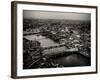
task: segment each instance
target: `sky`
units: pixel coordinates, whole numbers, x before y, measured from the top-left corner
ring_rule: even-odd
[[[45,11],[41,11],[27,10],[23,10],[23,18],[26,19],[59,19],[72,20],[90,20],[91,15],[86,13],[77,13],[63,12],[57,12]]]

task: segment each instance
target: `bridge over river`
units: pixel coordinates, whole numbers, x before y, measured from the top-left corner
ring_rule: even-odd
[[[89,66],[90,64],[90,58],[88,58],[85,56],[79,53],[78,54],[78,49],[76,48],[67,49],[65,45],[64,44],[60,44],[55,42],[51,39],[41,35],[41,34],[36,35],[38,34],[32,34],[30,35],[24,35],[24,39],[25,38],[29,40],[34,40],[32,41],[36,40],[40,42],[41,47],[45,48],[44,49],[42,53],[43,53],[43,56],[50,56],[48,57],[59,55],[64,55],[62,54],[66,55],[61,57],[56,57],[53,61],[57,64],[63,65],[64,67],[73,66]],[[28,69],[34,67],[34,64],[40,60],[35,60],[37,61],[34,61],[27,67]],[[71,55],[68,54],[71,53]],[[70,56],[65,56],[67,55],[68,55]]]
[[[51,39],[41,35],[42,34],[33,34],[29,35],[26,35],[23,37],[29,40],[34,40],[32,41],[36,40],[40,42],[40,46],[44,49],[43,51],[43,55],[48,55],[49,56],[56,55],[64,53],[68,54],[66,53],[71,52],[78,52],[78,48],[73,48],[69,49],[63,44],[57,43]],[[85,56],[85,55],[84,54],[84,56]]]

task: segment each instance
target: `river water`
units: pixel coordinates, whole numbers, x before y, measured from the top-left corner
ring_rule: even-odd
[[[60,44],[56,43],[52,40],[51,39],[41,35],[28,35],[23,37],[27,38],[25,39],[32,40],[36,40],[40,42],[42,47],[43,47],[56,46]]]
[[[54,60],[55,62],[62,65],[66,67],[77,66],[89,66],[90,64],[90,59],[89,59],[85,57],[80,54],[74,53],[76,54],[72,54],[68,56],[65,56],[57,58]],[[23,37],[27,38],[25,39],[32,40],[36,40],[40,42],[42,47],[44,47],[57,46],[61,44],[57,43],[56,43],[52,40],[51,39],[41,35],[28,35]],[[60,48],[60,50],[61,50],[61,49]]]

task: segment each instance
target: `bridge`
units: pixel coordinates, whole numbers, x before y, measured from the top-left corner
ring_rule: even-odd
[[[42,32],[30,32],[24,31],[23,34],[24,36],[36,34],[42,34]]]
[[[48,56],[59,55],[67,54],[66,55],[68,54],[66,53],[74,52],[78,52],[78,48],[74,48],[68,49],[63,43],[62,45],[54,46],[43,48],[43,52],[42,50],[43,55],[47,56],[46,55]]]

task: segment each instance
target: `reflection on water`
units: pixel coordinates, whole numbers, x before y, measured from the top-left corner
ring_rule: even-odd
[[[56,46],[60,44],[56,43],[52,40],[51,39],[41,35],[27,35],[29,36],[24,36],[26,39],[31,40],[36,40],[40,42],[42,47],[43,47]]]
[[[59,57],[55,59],[54,58],[55,63],[62,65],[65,67],[78,66],[90,66],[90,58],[88,58],[78,53],[73,53],[75,54],[72,54],[68,56]]]
[[[90,62],[90,58],[88,58],[76,52],[77,53],[71,53],[70,55],[57,57],[55,58],[53,58],[53,62],[57,64],[62,65],[64,67],[78,66],[90,66],[91,65]],[[28,35],[23,37],[27,38],[25,39],[32,40],[36,40],[40,42],[42,47],[56,46],[61,44],[55,42],[49,38],[46,37],[41,35]],[[55,53],[59,54],[57,53],[63,53],[64,49],[65,50],[67,49],[65,47],[61,47],[58,49],[57,47],[57,50],[55,49],[48,52],[48,51],[47,49],[48,54],[51,53],[55,54]],[[68,54],[67,51],[66,54]],[[46,54],[46,51],[45,52]]]

